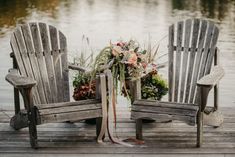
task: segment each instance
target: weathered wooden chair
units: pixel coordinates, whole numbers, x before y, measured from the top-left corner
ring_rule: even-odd
[[[213,22],[199,19],[187,19],[189,20],[179,22],[170,26],[169,29],[169,41],[168,50],[169,48],[168,62],[169,70],[168,75],[169,89],[168,102],[145,100],[141,99],[140,81],[133,82],[133,87],[134,101],[132,105],[131,116],[132,119],[136,120],[136,135],[137,139],[142,139],[142,119],[149,118],[157,121],[176,120],[183,121],[191,125],[197,124],[197,147],[200,147],[202,142],[203,122],[210,125],[219,126],[223,120],[220,113],[217,111],[218,107],[218,83],[224,74],[223,69],[218,65],[218,49],[216,45],[219,33],[219,29]],[[214,87],[214,107],[206,107],[209,91]],[[203,116],[207,116],[208,122],[203,121]],[[213,61],[214,59],[214,67],[211,69]]]
[[[102,90],[103,94],[99,91],[101,87],[106,90],[106,81],[104,73],[97,77],[97,99],[86,100],[73,102],[70,102],[68,68],[78,70],[84,73],[85,69],[81,67],[67,63],[67,47],[66,38],[63,33],[59,31],[53,26],[42,23],[31,23],[22,25],[15,30],[11,37],[11,42],[12,52],[11,56],[13,59],[13,69],[11,69],[5,79],[14,86],[15,104],[15,114],[10,123],[13,128],[18,129],[29,126],[30,143],[33,148],[37,148],[38,145],[36,125],[52,122],[59,122],[74,121],[92,118],[97,118],[97,135],[99,134],[101,126],[102,116],[102,104],[106,99],[106,91]],[[25,110],[20,108],[19,92],[21,93],[24,101],[24,106]],[[101,100],[101,94],[102,96],[102,102]]]

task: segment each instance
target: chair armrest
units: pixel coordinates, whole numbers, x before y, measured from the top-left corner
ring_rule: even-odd
[[[208,86],[212,87],[216,85],[224,75],[224,72],[223,68],[217,65],[218,66],[214,66],[212,69],[211,73],[207,75],[206,75],[200,79],[197,83],[198,86]]]
[[[224,75],[224,69],[219,66],[215,66],[214,68],[213,66],[211,73],[207,75],[206,75],[200,79],[197,83],[197,84],[200,88],[200,98],[199,107],[202,113],[203,111],[204,113],[204,110],[207,104],[207,101],[210,90],[216,85],[217,85],[220,80]]]
[[[18,74],[16,69],[10,69],[8,74],[6,75],[5,79],[16,88],[32,88],[35,84],[36,86],[36,81],[33,79],[28,77],[22,76]]]
[[[81,72],[85,72],[88,70],[86,68],[79,66],[73,63],[68,63],[68,68],[73,70],[77,70]]]

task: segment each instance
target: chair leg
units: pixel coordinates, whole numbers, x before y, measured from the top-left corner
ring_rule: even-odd
[[[143,139],[142,132],[142,119],[137,119],[136,122],[136,139],[141,140]]]
[[[36,116],[34,108],[32,108],[28,111],[29,127],[30,143],[32,148],[36,149],[38,146],[37,139],[37,135],[36,120]]]
[[[101,130],[102,118],[96,118],[96,133],[97,139],[99,135]]]
[[[100,118],[96,118],[96,137],[98,138],[99,135],[101,130],[102,122],[102,117],[98,117]],[[101,138],[104,140],[105,136],[105,135]]]
[[[199,110],[197,117],[197,147],[201,147],[203,140],[203,112],[200,112]]]

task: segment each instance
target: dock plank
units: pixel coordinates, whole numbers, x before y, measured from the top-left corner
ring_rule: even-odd
[[[204,143],[202,148],[195,148],[196,136],[195,126],[189,126],[186,124],[179,121],[175,121],[166,123],[152,123],[144,124],[144,138],[145,144],[139,145],[132,143],[134,147],[128,147],[121,145],[111,143],[107,137],[103,144],[98,144],[95,140],[96,134],[94,125],[85,124],[84,121],[72,123],[49,123],[38,126],[39,149],[37,150],[31,149],[29,142],[28,129],[26,128],[16,131],[9,126],[10,117],[15,113],[11,110],[0,110],[0,154],[4,154],[4,157],[13,156],[30,156],[30,154],[34,154],[38,156],[47,154],[48,157],[58,154],[68,154],[72,156],[80,154],[84,156],[83,154],[101,156],[107,156],[111,154],[118,156],[153,156],[161,155],[170,156],[205,156],[209,155],[218,156],[232,156],[235,152],[235,108],[224,108],[226,107],[220,109],[223,112],[225,120],[223,125],[219,128],[215,128],[208,126],[204,126]],[[118,116],[116,133],[123,139],[131,138],[135,137],[135,122],[129,119],[130,115],[128,108],[122,107],[118,107]]]

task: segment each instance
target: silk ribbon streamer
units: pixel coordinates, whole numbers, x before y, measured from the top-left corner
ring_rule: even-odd
[[[103,142],[103,138],[105,135],[105,134],[107,127],[107,121],[108,117],[107,112],[107,96],[106,89],[107,91],[106,82],[106,78],[105,74],[100,74],[100,87],[101,93],[102,109],[102,121],[99,135],[98,136],[97,141],[98,143],[102,143]]]
[[[115,115],[117,114],[113,112],[117,112],[116,111],[113,105],[113,98],[115,94],[112,92],[114,91],[113,88],[113,79],[112,74],[110,70],[105,70],[105,73],[107,77],[108,83],[108,96],[109,94],[108,101],[109,99],[108,104],[108,112],[107,116],[108,114],[107,120],[108,124],[107,122],[107,129],[110,140],[114,143],[115,143],[127,146],[129,147],[133,147],[133,145],[127,143],[122,141],[122,140],[118,138],[113,135],[114,133],[114,115]]]

